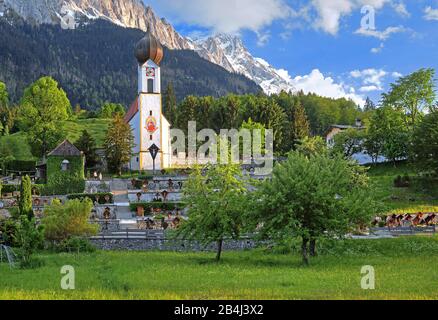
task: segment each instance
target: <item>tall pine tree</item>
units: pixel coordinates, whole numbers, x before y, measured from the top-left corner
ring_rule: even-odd
[[[171,83],[170,81],[166,89],[165,96],[165,102],[164,113],[166,118],[170,123],[171,125],[175,125],[177,122],[177,101],[173,85],[172,81]]]
[[[89,133],[87,130],[83,130],[82,135],[79,139],[75,144],[75,145],[78,149],[84,153],[86,160],[86,167],[88,168],[92,168],[96,166],[99,162],[99,158],[97,154],[96,153],[96,143],[94,139]]]
[[[115,117],[109,128],[105,139],[104,146],[106,156],[108,164],[108,167],[111,172],[118,173],[120,176],[122,172],[122,167],[130,161],[132,154],[132,150],[135,145],[132,130],[129,124],[125,122],[122,116],[117,113]]]
[[[293,145],[292,148],[295,149],[296,145],[303,139],[310,136],[310,126],[305,110],[299,101],[293,108],[292,117],[292,123],[291,121],[292,126],[291,130],[292,136],[292,141]]]
[[[34,215],[33,216],[32,199],[32,193],[31,189],[32,189],[30,177],[26,175],[21,178],[20,196],[19,203],[19,209],[20,215],[28,217],[28,219],[32,219]]]

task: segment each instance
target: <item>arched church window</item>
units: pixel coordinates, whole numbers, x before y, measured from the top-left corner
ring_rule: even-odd
[[[61,170],[64,171],[68,171],[70,167],[70,162],[68,160],[64,160],[61,165]]]
[[[153,93],[154,91],[154,80],[152,79],[148,79],[147,84],[148,93]]]

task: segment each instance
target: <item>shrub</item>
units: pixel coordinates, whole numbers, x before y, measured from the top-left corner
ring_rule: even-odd
[[[22,215],[16,229],[15,238],[16,243],[20,249],[19,253],[20,261],[20,266],[23,268],[29,268],[38,266],[39,264],[32,260],[32,255],[36,249],[43,247],[44,235],[44,230],[42,226],[37,226],[35,218],[28,219],[30,218],[26,215]]]
[[[31,181],[29,176],[24,176],[21,180],[20,194],[19,203],[20,215],[25,215],[30,218],[34,217],[33,216],[32,201],[32,190]]]
[[[113,203],[113,195],[110,193],[104,193],[86,194],[80,193],[78,194],[73,194],[67,195],[67,200],[71,200],[80,199],[78,200],[90,199],[93,203],[97,202],[97,198],[99,198],[98,204],[104,204]],[[105,201],[105,197],[109,197],[109,201],[107,202]]]
[[[13,247],[14,247],[18,246],[16,240],[16,236],[18,225],[15,220],[11,219],[0,219],[0,232],[2,233],[3,239],[6,245]]]
[[[411,180],[409,176],[407,175],[403,176],[403,178],[400,174],[399,177],[398,175],[394,181],[394,187],[397,188],[406,188],[410,186],[411,182]]]
[[[6,169],[10,171],[21,172],[31,172],[35,171],[36,162],[35,161],[11,160],[13,161],[9,161],[6,165]]]
[[[64,206],[59,201],[55,201],[50,205],[45,208],[45,216],[42,221],[45,228],[45,236],[47,240],[51,240],[59,242],[66,240],[73,237],[78,237],[91,236],[97,234],[98,230],[98,226],[89,223],[89,218],[94,204],[88,199],[82,200],[69,200]]]
[[[56,245],[54,249],[58,252],[79,253],[92,253],[96,251],[96,249],[87,238],[77,237],[73,237],[62,241],[57,245]]]

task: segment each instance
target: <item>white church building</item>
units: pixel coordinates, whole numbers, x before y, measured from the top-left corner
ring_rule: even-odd
[[[150,152],[150,148],[158,147],[158,153],[155,160],[155,169],[160,170],[170,168],[172,163],[171,145],[170,124],[164,116],[162,110],[161,77],[161,73],[160,64],[164,55],[162,46],[154,36],[148,31],[143,39],[138,42],[135,49],[135,53],[138,63],[138,96],[128,111],[125,117],[125,121],[130,124],[133,132],[135,147],[133,151],[133,156],[130,162],[130,169],[137,171],[154,170],[154,162]]]

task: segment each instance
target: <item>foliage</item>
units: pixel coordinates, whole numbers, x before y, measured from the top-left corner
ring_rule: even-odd
[[[328,150],[327,145],[323,138],[317,136],[315,137],[310,137],[312,138],[306,137],[300,141],[300,143],[297,147],[296,151],[306,156],[307,157],[309,157],[313,155],[324,154],[328,154]]]
[[[412,161],[422,170],[429,171],[433,171],[438,175],[438,111],[435,111],[427,115],[426,115],[424,119],[414,131],[412,145],[412,154],[413,156]]]
[[[65,133],[60,125],[60,122],[67,119],[71,113],[71,106],[66,94],[62,89],[58,88],[58,83],[53,79],[49,77],[42,77],[26,89],[21,100],[20,119],[22,129],[28,131],[34,156],[45,156],[51,150],[57,146],[65,137]]]
[[[266,151],[265,147],[266,141],[266,129],[264,125],[260,123],[255,122],[250,118],[249,117],[248,121],[244,121],[241,126],[241,130],[242,129],[250,130],[251,134],[251,144],[252,142],[251,149],[252,153],[250,153],[254,156],[257,151],[263,155]],[[255,133],[260,132],[261,137],[260,142],[260,146],[258,145],[258,141],[259,140],[255,139]],[[243,143],[239,141],[240,147],[240,155],[243,155],[244,149]]]
[[[409,126],[414,127],[418,124],[425,110],[431,111],[436,101],[435,82],[435,69],[421,69],[407,76],[399,78],[394,84],[391,84],[391,89],[389,92],[382,95],[382,104],[385,106],[390,106],[404,112],[406,118],[406,122]]]
[[[242,174],[239,166],[231,164],[228,165],[224,165],[206,166],[204,176],[200,167],[199,167],[191,174],[183,189],[183,201],[186,203],[189,220],[182,223],[181,227],[177,231],[178,236],[181,236],[186,239],[195,239],[207,245],[213,242],[217,242],[217,253],[216,260],[220,261],[223,242],[226,238],[239,239],[244,224],[243,213],[245,196],[247,192],[247,188],[245,184],[242,180]]]
[[[12,159],[6,163],[6,169],[11,171],[20,172],[34,172],[35,170],[36,165],[36,161],[32,160],[18,160]]]
[[[310,240],[310,254],[315,255],[315,243],[318,238],[329,237],[342,237],[347,233],[361,226],[368,224],[377,207],[363,168],[343,159],[342,156],[313,155],[309,157],[296,152],[291,152],[287,161],[275,167],[271,181],[266,181],[254,195],[252,220],[261,236],[267,236],[272,239],[282,240],[297,237],[302,237],[302,248],[303,262],[308,265],[308,244]]]
[[[352,128],[343,131],[339,133],[334,137],[334,141],[333,152],[342,154],[347,158],[351,158],[354,154],[362,152],[363,148],[362,144],[365,136],[365,131],[358,129]]]
[[[163,112],[166,118],[169,122],[170,124],[177,123],[177,100],[175,94],[174,87],[172,82],[169,82],[167,86],[166,91],[164,95],[164,108]]]
[[[84,157],[80,156],[50,156],[47,160],[47,183],[43,191],[44,195],[63,195],[83,192],[85,188]],[[62,170],[62,163],[65,159],[69,161],[69,168],[66,172]]]
[[[56,244],[53,249],[57,252],[76,253],[92,253],[96,251],[96,249],[91,243],[89,239],[81,237],[73,237],[66,239],[61,241],[61,242]]]
[[[98,156],[96,152],[96,144],[95,140],[90,134],[87,130],[84,130],[81,137],[80,137],[78,141],[76,141],[75,145],[78,149],[84,153],[85,157],[85,164],[87,168],[92,168],[96,166],[99,162],[100,161]]]
[[[17,247],[18,245],[16,241],[16,235],[18,227],[18,223],[13,219],[1,219],[0,217],[0,231],[2,235],[3,239],[5,245],[12,247]]]
[[[37,226],[35,218],[29,219],[27,215],[22,215],[18,224],[15,236],[15,241],[20,249],[20,265],[22,268],[26,268],[34,266],[34,264],[32,260],[32,256],[36,249],[40,248],[43,244],[44,236],[44,228],[41,226]]]
[[[310,136],[310,125],[304,108],[301,103],[297,103],[293,109],[292,115],[291,128],[289,128],[291,134],[290,138],[293,144],[291,149],[295,149],[298,143],[305,138]]]
[[[9,104],[9,95],[5,84],[0,81],[0,135],[8,135],[13,128],[16,114],[15,109],[11,108]]]
[[[124,120],[120,115],[116,115],[113,121],[108,130],[104,144],[104,147],[109,170],[118,174],[121,175],[123,165],[124,165],[130,161],[132,154],[132,150],[134,146],[134,139],[131,127]]]
[[[21,185],[20,190],[19,207],[20,215],[25,216],[27,216],[29,220],[30,219],[34,216],[33,212],[32,203],[32,187],[30,177],[26,175],[26,176],[21,177]]]
[[[3,19],[0,22],[0,32],[3,36],[0,45],[0,73],[10,89],[11,101],[17,101],[22,94],[24,88],[39,75],[44,74],[52,76],[60,82],[70,98],[73,106],[79,105],[88,110],[97,110],[106,101],[130,105],[137,94],[137,67],[132,49],[145,33],[141,30],[121,27],[105,20],[88,21],[71,32],[63,30],[57,25],[44,24],[39,26],[23,21],[11,24]],[[220,67],[203,59],[195,52],[187,50],[169,50],[165,48],[164,59],[161,65],[163,82],[162,87],[166,88],[168,81],[173,83],[178,101],[191,94],[200,95],[213,95],[217,97],[233,92],[237,94],[256,93],[262,89],[243,75],[231,73]]]
[[[121,116],[124,116],[126,111],[124,106],[120,104],[107,102],[102,105],[102,106],[99,112],[99,117],[103,119],[111,119],[117,114]]]
[[[376,108],[376,106],[374,102],[368,97],[367,97],[364,107],[364,111],[368,112],[369,111],[374,111]]]
[[[113,194],[111,193],[99,193],[89,194],[82,193],[78,194],[71,194],[67,195],[67,199],[70,200],[78,199],[82,200],[87,199],[91,200],[93,203],[97,202],[100,204],[109,204],[113,203]],[[109,198],[108,202],[104,199],[108,197],[110,197]]]
[[[2,140],[0,140],[0,168],[2,171],[2,175],[6,175],[7,164],[14,160],[13,152],[11,147],[9,144]]]
[[[408,154],[408,144],[410,140],[410,133],[407,127],[402,113],[390,107],[381,107],[375,111],[370,120],[370,124],[368,130],[365,145],[367,153],[374,158],[376,158],[380,155],[384,155],[387,158],[395,163],[398,159],[404,159]]]
[[[92,236],[97,234],[98,226],[90,224],[89,220],[93,204],[88,198],[83,201],[79,200],[73,200],[67,201],[67,203],[63,205],[58,201],[53,201],[51,205],[45,207],[45,215],[42,221],[45,231],[45,239],[59,242],[74,237]]]

